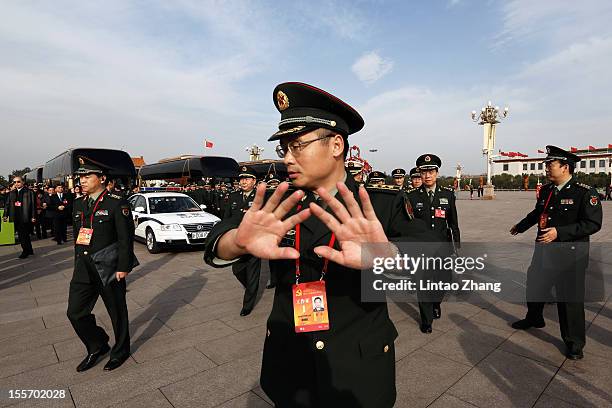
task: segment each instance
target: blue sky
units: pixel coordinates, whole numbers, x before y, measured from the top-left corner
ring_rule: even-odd
[[[452,174],[458,162],[471,174],[484,171],[481,128],[470,121],[469,114],[490,100],[501,106],[510,105],[510,118],[499,127],[496,149],[533,154],[548,143],[563,147],[608,146],[612,115],[612,2],[605,0],[574,1],[552,0],[331,1],[266,2],[262,1],[140,1],[60,2],[4,2],[0,25],[0,130],[4,152],[0,172],[40,164],[67,148],[85,146],[121,148],[152,163],[161,158],[184,154],[215,154],[247,159],[245,148],[255,142],[265,148],[264,156],[273,157],[274,145],[266,141],[280,118],[272,102],[272,91],[277,82],[304,81],[330,91],[357,108],[367,121],[363,131],[349,138],[366,152],[372,147],[379,150],[366,156],[376,169],[388,171],[395,167],[413,168],[415,157],[428,151],[443,158],[443,174]],[[203,151],[203,139],[213,140],[215,149]]]

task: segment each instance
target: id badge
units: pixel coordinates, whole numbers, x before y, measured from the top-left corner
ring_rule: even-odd
[[[299,333],[328,330],[329,328],[329,321],[325,285],[325,281],[320,280],[318,281],[302,283],[293,286],[292,290],[293,294],[293,303],[295,332]]]
[[[435,217],[438,218],[445,218],[445,210],[441,209],[435,209]]]
[[[538,225],[540,229],[544,229],[547,227],[547,223],[548,217],[547,213],[542,213],[540,216],[539,220]]]
[[[76,242],[77,245],[84,245],[88,246],[90,243],[93,233],[93,229],[91,228],[85,228],[81,227],[79,231]]]
[[[14,207],[21,207],[22,203],[20,201],[16,201],[14,205],[16,206]]]

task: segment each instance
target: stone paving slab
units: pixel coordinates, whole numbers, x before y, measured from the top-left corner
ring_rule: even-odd
[[[62,400],[0,400],[0,406],[37,407],[226,407],[269,407],[273,405],[258,384],[266,323],[275,293],[264,288],[269,274],[267,264],[263,263],[258,304],[248,317],[240,317],[243,290],[229,268],[210,268],[203,263],[201,251],[179,250],[150,255],[140,242],[135,247],[141,266],[128,276],[128,298],[133,355],[123,366],[111,373],[102,370],[108,354],[92,370],[77,374],[75,367],[85,355],[85,350],[66,317],[68,287],[72,272],[72,246],[58,246],[48,240],[34,240],[35,256],[23,261],[15,259],[21,249],[17,246],[0,247],[0,389],[65,389],[68,397]],[[567,361],[564,356],[555,305],[545,306],[546,328],[514,331],[509,324],[525,315],[525,304],[509,302],[487,293],[464,302],[444,302],[442,318],[434,322],[432,335],[419,332],[418,304],[389,302],[389,313],[400,334],[396,341],[397,407],[576,407],[611,406],[612,394],[612,303],[600,302],[586,304],[587,342],[584,361]],[[534,207],[532,194],[500,193],[497,200],[490,202],[460,199],[458,203],[463,241],[518,242],[528,254],[533,248],[534,230],[512,238],[506,231]],[[112,329],[103,304],[100,300],[94,309],[97,319],[113,340]],[[515,259],[500,246],[498,254],[519,271],[527,269],[528,261]],[[593,236],[593,242],[612,242],[612,228]],[[612,203],[604,203],[604,218],[612,217]]]

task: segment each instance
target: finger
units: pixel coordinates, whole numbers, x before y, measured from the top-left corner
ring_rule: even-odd
[[[367,191],[363,185],[359,187],[359,196],[361,201],[363,213],[366,219],[371,220],[378,219],[375,212]]]
[[[335,217],[321,208],[320,206],[314,203],[310,203],[310,209],[313,215],[320,219],[332,232],[337,233],[341,225]]]
[[[282,219],[287,213],[293,209],[298,202],[303,198],[305,192],[298,190],[293,193],[286,199],[281,202],[274,211],[274,215],[279,219]]]
[[[268,199],[264,207],[263,206],[263,211],[268,212],[273,212],[279,204],[283,196],[288,188],[288,183],[284,182],[277,187],[272,195]]]
[[[346,223],[350,220],[351,216],[343,204],[338,200],[330,195],[328,191],[323,188],[320,188],[316,190],[319,195],[332,210],[336,216],[342,223]]]
[[[337,187],[343,199],[348,210],[353,218],[363,218],[364,216],[353,194],[346,186],[344,182],[338,182]]]
[[[283,221],[283,228],[285,229],[285,233],[296,225],[303,222],[311,216],[311,210],[309,209],[305,209],[296,214],[295,214]]]
[[[300,253],[295,248],[289,247],[278,247],[272,249],[267,259],[275,260],[280,259],[296,259],[300,257]]]
[[[314,252],[319,256],[337,264],[343,265],[344,256],[341,251],[336,250],[327,246],[319,246],[314,248]]]
[[[256,190],[256,194],[249,211],[257,211],[261,209],[264,200],[266,187],[266,183],[264,182],[257,186]]]

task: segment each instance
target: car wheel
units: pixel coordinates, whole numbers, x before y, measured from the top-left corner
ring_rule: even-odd
[[[156,241],[155,236],[152,230],[153,229],[147,228],[146,233],[146,246],[148,250],[151,254],[155,254],[160,252],[161,251],[160,244]]]

